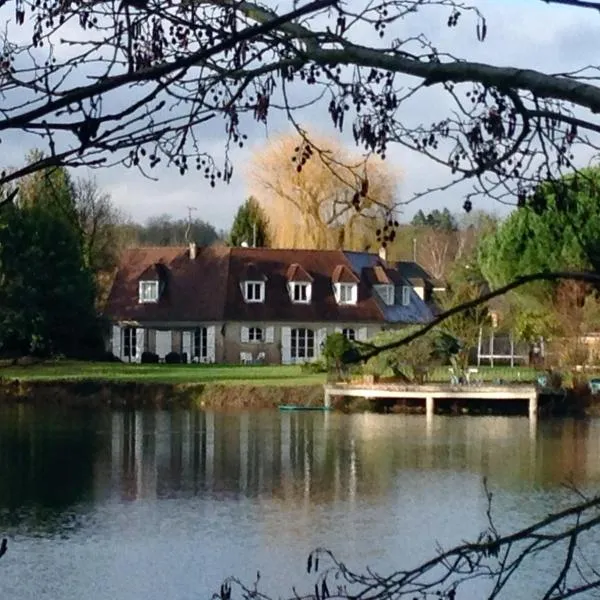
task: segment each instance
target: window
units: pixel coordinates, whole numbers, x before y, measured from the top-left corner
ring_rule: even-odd
[[[310,359],[315,357],[315,336],[313,331],[309,329],[299,328],[295,328],[291,330],[291,356],[292,360],[299,359]]]
[[[294,303],[310,303],[310,284],[305,282],[291,282],[290,285],[290,297]]]
[[[246,281],[244,287],[244,296],[246,302],[264,302],[264,282],[254,281]]]
[[[403,286],[402,289],[402,305],[407,307],[410,303],[410,299],[411,291],[409,286]]]
[[[159,293],[159,285],[158,281],[141,281],[139,284],[139,303],[157,302]]]
[[[137,332],[136,328],[131,327],[127,327],[123,329],[123,356],[131,360],[137,356]]]
[[[386,285],[379,285],[375,286],[376,290],[383,302],[387,305],[394,305],[394,286],[385,284]]]
[[[356,284],[352,283],[337,283],[334,288],[336,299],[339,304],[355,304],[357,301],[357,288]]]
[[[349,328],[344,328],[342,331],[343,335],[350,341],[355,341],[356,339],[356,333],[355,329]]]
[[[193,343],[192,353],[192,357],[200,361],[206,360],[208,355],[207,328],[205,327],[199,327],[194,330]]]
[[[263,332],[262,328],[256,327],[250,327],[248,331],[248,341],[251,342],[262,342],[264,338],[263,337]]]

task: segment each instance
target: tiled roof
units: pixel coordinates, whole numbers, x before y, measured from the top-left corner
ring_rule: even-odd
[[[248,263],[243,274],[243,280],[248,281],[262,281],[266,280],[266,276],[255,263]]]
[[[421,265],[413,261],[397,261],[393,266],[407,279],[412,282],[425,282],[430,284],[434,287],[443,286],[443,282],[440,281],[431,276]]]
[[[288,268],[286,273],[286,277],[289,282],[312,282],[313,280],[312,276],[298,263],[292,263]]]
[[[191,259],[187,247],[163,247],[137,248],[126,250],[122,255],[119,268],[105,308],[105,314],[113,320],[152,321],[185,321],[222,320],[224,311],[224,302],[227,277],[229,248],[215,245],[199,248],[195,259]],[[163,265],[167,276],[167,286],[157,303],[138,303],[138,283],[142,274],[150,267],[159,263]]]
[[[293,250],[256,248],[232,248],[230,253],[229,276],[225,316],[227,320],[244,321],[360,321],[383,322],[383,314],[377,301],[364,281],[360,282],[358,288],[358,300],[356,305],[338,305],[335,299],[332,283],[332,277],[336,268],[340,265],[351,271],[352,267],[342,251]],[[245,303],[239,283],[249,262],[256,264],[267,277],[264,303]],[[293,267],[292,277],[299,277],[299,269],[293,265],[298,265],[312,279],[312,289],[311,302],[307,304],[292,303],[288,290],[288,282],[292,265]]]
[[[345,264],[340,264],[335,267],[332,276],[332,281],[335,283],[358,283],[360,280],[358,276]]]
[[[375,255],[356,252],[251,248],[230,248],[219,245],[198,248],[195,259],[191,259],[187,247],[159,247],[130,249],[124,252],[105,310],[106,317],[116,321],[165,322],[246,321],[296,322],[422,322],[431,318],[431,313],[424,303],[413,293],[409,307],[384,305],[370,286],[379,280],[396,285],[404,284],[402,276]],[[154,273],[166,284],[158,302],[141,304],[138,300],[139,281]],[[358,303],[340,305],[336,302],[332,283],[337,282],[358,283]],[[291,280],[312,282],[311,302],[306,304],[291,302],[287,285]],[[265,281],[265,302],[245,302],[241,284],[244,280]]]

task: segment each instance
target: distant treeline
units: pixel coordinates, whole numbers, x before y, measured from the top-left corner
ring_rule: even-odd
[[[195,219],[191,221],[181,218],[175,219],[165,214],[160,216],[150,218],[143,224],[128,222],[120,225],[123,236],[124,246],[165,246],[182,245],[192,240],[199,245],[207,245],[219,240],[225,240],[227,236],[224,231],[219,231],[211,224],[200,219]]]

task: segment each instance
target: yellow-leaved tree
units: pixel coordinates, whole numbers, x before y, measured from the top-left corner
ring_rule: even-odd
[[[257,199],[269,218],[271,246],[277,248],[342,249],[364,250],[377,244],[377,230],[382,228],[386,222],[394,219],[399,177],[389,162],[385,162],[377,156],[364,157],[348,150],[339,141],[310,135],[311,144],[307,144],[298,133],[279,136],[254,155],[247,172],[249,190]]]

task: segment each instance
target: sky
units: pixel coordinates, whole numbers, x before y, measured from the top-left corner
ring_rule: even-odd
[[[600,30],[600,15],[593,11],[546,4],[541,0],[477,0],[473,3],[484,13],[488,22],[488,37],[483,44],[475,39],[474,24],[462,23],[460,27],[448,28],[445,24],[446,10],[428,10],[419,17],[418,27],[428,35],[440,50],[447,50],[465,59],[501,66],[520,66],[550,72],[559,72],[581,67],[597,59],[597,41]],[[191,170],[183,177],[176,168],[157,170],[158,180],[149,179],[136,170],[119,166],[91,171],[75,170],[75,176],[93,175],[101,187],[112,196],[113,201],[127,215],[138,222],[165,213],[175,218],[186,218],[191,207],[193,217],[210,222],[218,229],[228,229],[238,208],[248,195],[249,180],[247,175],[249,158],[275,136],[292,130],[283,118],[277,118],[266,127],[256,125],[252,133],[250,145],[234,154],[234,174],[230,184],[219,184],[213,189],[198,171]],[[400,177],[399,200],[405,202],[417,193],[450,180],[450,172],[426,158],[402,148],[391,148],[386,159],[391,167]],[[460,212],[464,199],[462,193],[469,188],[462,187],[403,205],[403,219],[409,219],[419,209],[426,212],[436,208],[448,207],[452,212]],[[406,105],[403,118],[411,122],[430,122],[444,118],[445,97],[434,94]],[[207,131],[206,149],[222,156],[225,137],[223,124],[220,120]],[[309,121],[302,124],[316,131],[333,133],[332,124],[324,104],[321,111],[311,111]],[[505,205],[477,200],[475,208],[488,210],[501,215],[510,210]],[[392,30],[388,34],[394,38],[405,33]],[[348,0],[352,5],[360,0]]]

